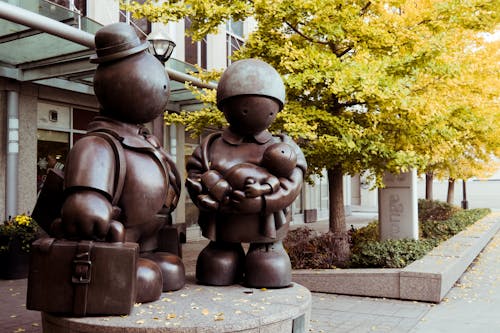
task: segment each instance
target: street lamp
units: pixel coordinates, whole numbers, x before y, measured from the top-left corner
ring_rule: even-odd
[[[166,33],[160,30],[156,30],[148,35],[147,39],[149,42],[149,49],[150,53],[156,57],[164,65],[170,57],[176,45],[170,36]]]
[[[468,209],[468,203],[466,193],[466,181],[464,178],[462,181],[463,199],[461,203],[462,208],[464,209]]]

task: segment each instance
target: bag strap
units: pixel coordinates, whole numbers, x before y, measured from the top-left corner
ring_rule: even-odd
[[[121,195],[123,188],[125,180],[126,168],[126,162],[124,154],[124,150],[121,142],[122,138],[116,133],[112,131],[105,131],[100,129],[95,131],[87,133],[87,135],[96,136],[100,137],[104,139],[109,143],[113,150],[115,155],[115,163],[118,167],[118,171],[115,175],[114,184],[114,191],[112,199],[112,205],[116,206]]]
[[[210,166],[210,161],[208,156],[210,148],[210,147],[214,141],[218,138],[222,136],[222,132],[213,132],[215,133],[210,133],[201,143],[201,150],[202,164],[205,169],[205,171],[209,171],[211,169]]]
[[[73,313],[78,316],[86,316],[88,298],[87,298],[89,285],[91,281],[92,266],[91,257],[91,250],[94,242],[85,240],[77,243],[75,256],[73,261],[72,280],[74,287]]]

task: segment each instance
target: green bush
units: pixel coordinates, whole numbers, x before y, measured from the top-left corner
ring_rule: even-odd
[[[283,244],[289,255],[293,268],[296,269],[334,268],[338,265],[336,259],[333,253],[333,248],[334,242],[333,235],[329,233],[320,234],[308,228],[298,228],[298,229],[290,231],[284,241]]]
[[[351,267],[367,267],[372,268],[376,267],[383,268],[401,268],[422,257],[434,247],[436,246],[437,242],[433,240],[418,240],[405,239],[401,240],[387,240],[380,242],[371,240],[357,244],[351,255]]]
[[[453,214],[460,210],[460,208],[441,201],[434,200],[418,199],[418,213],[419,221],[425,221],[430,220],[441,221],[449,219]]]
[[[289,255],[293,268],[300,269],[306,267],[308,267],[311,255],[313,254],[315,250],[310,243],[310,239],[316,236],[316,233],[312,230],[306,227],[304,228],[299,228],[295,230],[289,231],[287,237],[284,239],[283,244]]]
[[[378,221],[372,222],[360,229],[350,231],[351,253],[350,267],[383,268],[401,268],[420,258],[441,242],[449,238],[490,213],[490,209],[477,209],[465,210],[437,201],[419,200],[419,224],[420,240],[407,239],[378,241],[379,236]],[[334,236],[330,233],[320,234],[308,228],[300,228],[289,232],[284,244],[288,252],[294,269],[315,268],[329,269],[337,266],[333,251]]]
[[[358,267],[400,268],[420,258],[441,242],[451,237],[488,214],[491,210],[485,209],[459,210],[460,209],[441,202],[430,202],[426,200],[419,200],[419,215],[441,219],[448,215],[448,218],[443,220],[420,220],[419,224],[420,240],[409,240],[411,239],[378,241],[378,222],[373,222],[368,225],[353,232],[352,236],[351,261],[351,267]]]
[[[490,213],[490,209],[473,209],[471,210],[458,210],[455,214],[445,221],[429,220],[421,221],[419,225],[420,227],[421,237],[427,239],[435,239],[439,241],[443,241],[453,236],[478,220]]]
[[[379,237],[379,228],[378,221],[374,220],[376,221],[370,222],[367,226],[357,229],[351,230],[351,242],[353,248],[358,244],[371,241],[378,241]]]

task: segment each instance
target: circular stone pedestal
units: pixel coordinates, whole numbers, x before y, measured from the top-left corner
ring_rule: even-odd
[[[311,295],[308,289],[295,283],[289,288],[277,289],[258,289],[246,288],[239,285],[220,287],[197,285],[193,281],[189,281],[184,288],[175,292],[163,293],[159,301],[142,304],[135,304],[130,315],[126,316],[73,318],[57,316],[42,312],[43,332],[48,333],[73,333],[158,332],[259,332],[278,333],[308,332],[311,307]]]

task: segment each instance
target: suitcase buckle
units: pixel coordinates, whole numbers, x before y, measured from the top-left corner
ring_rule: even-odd
[[[76,284],[86,284],[90,283],[91,277],[91,268],[92,264],[91,261],[87,260],[74,260],[73,263],[73,271],[72,282]]]

